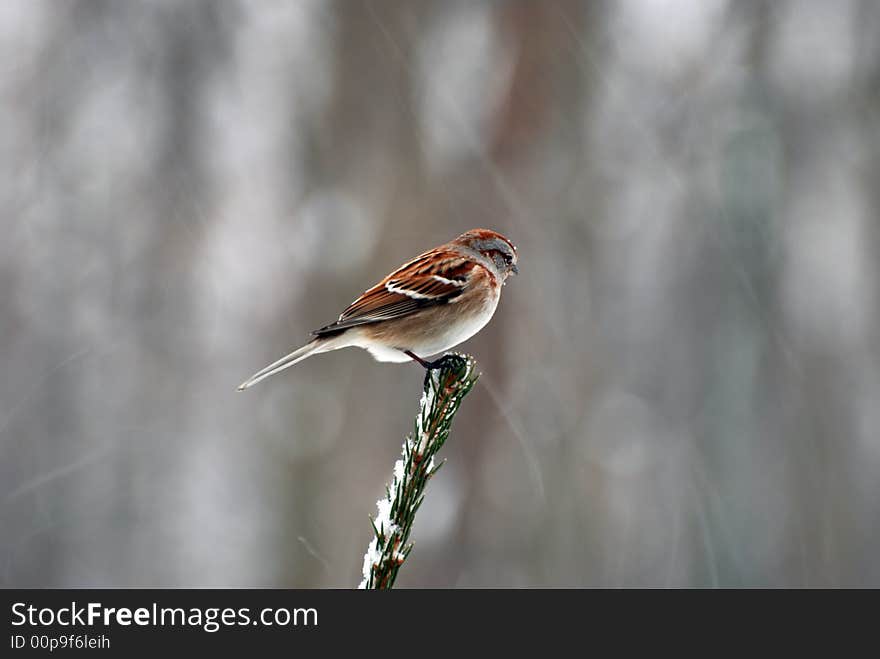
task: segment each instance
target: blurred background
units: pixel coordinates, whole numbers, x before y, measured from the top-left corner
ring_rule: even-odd
[[[499,2],[3,0],[0,4],[0,374],[0,585],[10,586],[226,586],[353,587],[358,583],[374,510],[417,408],[423,373],[418,366],[381,364],[354,348],[314,358],[242,394],[235,391],[242,379],[301,343],[393,267],[471,227],[494,227],[519,245],[521,276],[512,280],[491,325],[462,347],[476,357],[484,374],[455,421],[444,468],[430,486],[398,584],[411,587],[652,586],[880,586],[880,2],[669,0]]]

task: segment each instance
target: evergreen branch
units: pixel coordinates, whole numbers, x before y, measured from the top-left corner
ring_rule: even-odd
[[[371,520],[374,536],[364,557],[362,589],[388,589],[392,588],[400,568],[412,549],[409,539],[416,512],[424,499],[427,482],[439,469],[443,462],[435,463],[435,456],[448,437],[453,419],[464,397],[472,388],[479,376],[474,358],[466,355],[451,354],[444,357],[440,368],[430,370],[426,373],[419,412],[415,420],[414,432],[406,437],[402,450],[402,457],[395,463],[391,484],[386,487],[386,497],[377,501],[378,515]]]

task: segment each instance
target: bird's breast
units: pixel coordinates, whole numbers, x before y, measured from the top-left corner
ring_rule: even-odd
[[[438,321],[435,326],[436,330],[432,336],[425,336],[421,349],[426,354],[436,354],[450,349],[477,334],[491,319],[497,307],[500,296],[495,288],[490,294],[479,296],[464,295],[448,304],[438,308]]]

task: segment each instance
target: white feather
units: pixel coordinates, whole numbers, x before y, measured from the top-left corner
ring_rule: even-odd
[[[464,287],[467,282],[456,280],[451,280],[446,278],[439,275],[432,275],[433,279],[441,282],[448,285],[452,285],[458,287]]]
[[[436,296],[422,294],[414,291],[396,286],[390,281],[385,284],[386,289],[390,292],[407,296],[416,299],[434,299]]]

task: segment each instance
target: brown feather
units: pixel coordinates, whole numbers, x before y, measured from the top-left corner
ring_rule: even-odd
[[[360,296],[341,314],[338,320],[313,332],[317,336],[332,334],[351,327],[404,317],[426,307],[446,304],[461,295],[474,269],[484,267],[466,258],[457,251],[446,248],[435,248],[417,257],[391,273],[387,277]]]

